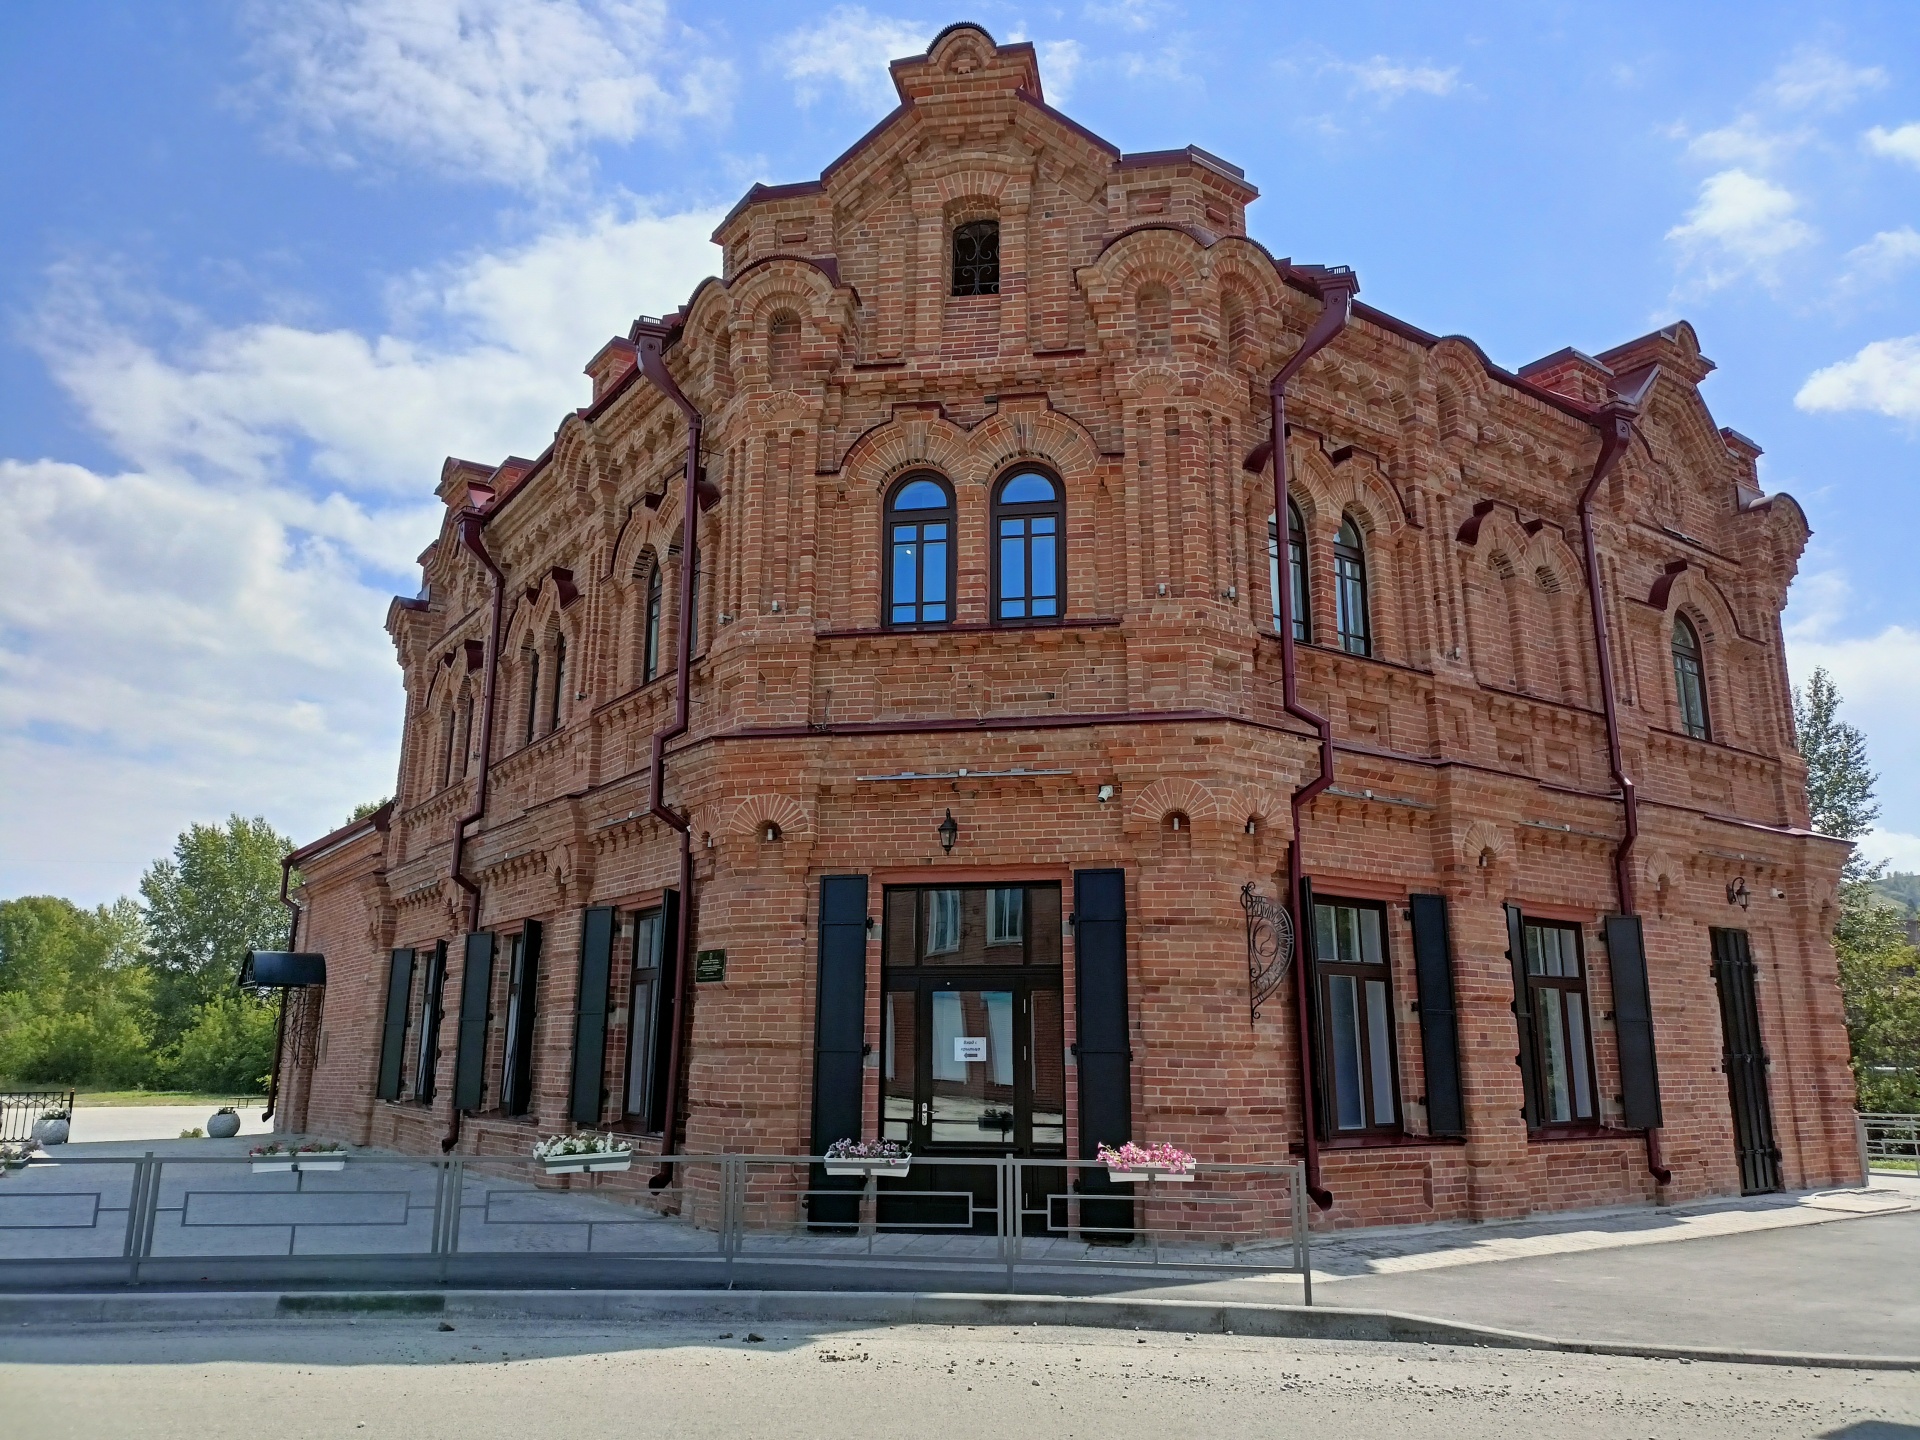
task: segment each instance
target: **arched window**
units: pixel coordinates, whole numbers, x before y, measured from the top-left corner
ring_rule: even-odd
[[[952,244],[952,294],[956,296],[995,295],[999,294],[999,221],[990,219],[971,222],[954,227]]]
[[[549,732],[557,730],[561,727],[564,710],[566,678],[567,642],[562,634],[555,639],[550,713],[548,723]]]
[[[473,698],[471,684],[463,684],[459,708],[459,776],[464,779],[469,772],[471,761],[473,713]]]
[[[441,758],[439,788],[451,783],[456,727],[456,714],[451,704],[445,704],[441,716]]]
[[[993,621],[1020,622],[1056,619],[1064,612],[1062,546],[1064,519],[1059,482],[1037,471],[1019,471],[1001,481],[993,507],[993,532],[995,537]]]
[[[944,480],[923,475],[905,478],[893,492],[887,508],[887,619],[890,626],[943,625],[952,620],[951,559],[954,501]]]
[[[658,673],[660,654],[660,632],[662,601],[662,568],[656,556],[649,555],[642,626],[641,683],[651,681]]]
[[[1288,578],[1294,640],[1298,643],[1308,643],[1311,639],[1310,601],[1304,524],[1297,505],[1288,500]],[[1270,594],[1273,624],[1277,633],[1281,622],[1279,550],[1275,518],[1270,512],[1268,541]]]
[[[1371,644],[1368,587],[1365,558],[1359,531],[1351,517],[1343,517],[1335,542],[1336,625],[1341,649],[1353,654],[1371,655]]]
[[[523,744],[530,744],[535,738],[539,709],[540,687],[540,656],[538,650],[530,646],[523,651],[523,668],[526,680],[526,699]]]
[[[1696,739],[1711,740],[1711,733],[1701,644],[1696,629],[1688,618],[1682,615],[1676,618],[1672,638],[1672,653],[1681,725],[1686,734]]]

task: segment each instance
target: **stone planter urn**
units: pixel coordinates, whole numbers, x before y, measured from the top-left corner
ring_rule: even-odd
[[[43,1148],[66,1143],[70,1133],[70,1121],[65,1115],[40,1118],[35,1124],[32,1131],[32,1137],[35,1143]]]
[[[241,1121],[236,1111],[231,1108],[222,1108],[212,1115],[206,1125],[206,1132],[209,1138],[231,1138],[239,1133]]]

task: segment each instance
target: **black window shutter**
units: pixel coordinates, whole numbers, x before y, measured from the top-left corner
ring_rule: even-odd
[[[1523,1111],[1527,1127],[1534,1130],[1540,1123],[1534,1028],[1530,991],[1527,981],[1523,914],[1518,906],[1505,904],[1509,945],[1508,952],[1513,978],[1514,992],[1513,1012],[1516,1019],[1518,1047],[1518,1062],[1523,1082]]]
[[[861,1139],[866,966],[868,881],[865,875],[823,876],[821,886],[811,1147],[816,1156],[838,1139]],[[850,1225],[858,1222],[858,1198],[816,1194],[810,1198],[810,1216],[817,1224]],[[860,1177],[830,1177],[816,1164],[810,1183],[812,1190],[861,1189]]]
[[[676,888],[664,892],[661,916],[662,935],[659,974],[656,990],[654,1029],[650,1053],[654,1079],[649,1090],[649,1112],[647,1122],[650,1133],[665,1133],[668,1073],[672,1058],[672,1040],[676,1017],[676,982],[678,959],[680,894]]]
[[[390,955],[389,985],[386,1000],[376,1097],[383,1100],[399,1100],[404,1061],[405,1035],[411,991],[414,954],[413,949],[393,949]]]
[[[1642,926],[1638,916],[1606,915],[1602,925],[1610,963],[1625,1125],[1631,1129],[1661,1128],[1663,1121]]]
[[[489,933],[473,933],[466,936],[453,1096],[454,1109],[477,1110],[483,1102],[485,1062],[493,969],[494,937]]]
[[[612,907],[593,907],[583,912],[579,981],[575,1015],[574,1059],[569,1114],[579,1125],[598,1127],[604,1098],[604,1067],[608,994],[616,913]]]
[[[1299,913],[1295,917],[1296,963],[1303,967],[1304,992],[1307,998],[1308,1070],[1311,1082],[1315,1129],[1321,1139],[1331,1138],[1335,1134],[1326,1084],[1321,982],[1317,966],[1317,930],[1315,924],[1315,901],[1311,879],[1303,877],[1300,883]]]
[[[1413,894],[1409,897],[1424,1066],[1428,1131],[1435,1136],[1459,1136],[1465,1133],[1461,1088],[1451,948],[1446,898],[1436,894]]]
[[[1130,1064],[1124,871],[1117,869],[1075,871],[1074,935],[1081,1158],[1093,1158],[1100,1144],[1119,1146],[1131,1138]]]
[[[508,1038],[513,1050],[504,1059],[501,1104],[509,1114],[520,1115],[528,1113],[531,1101],[535,1029],[543,926],[538,920],[526,920],[523,927],[519,974],[508,979],[518,987],[517,1028]]]

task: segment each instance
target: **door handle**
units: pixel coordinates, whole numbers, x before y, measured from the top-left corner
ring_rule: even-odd
[[[922,1101],[920,1107],[920,1121],[923,1126],[930,1125],[930,1102]]]

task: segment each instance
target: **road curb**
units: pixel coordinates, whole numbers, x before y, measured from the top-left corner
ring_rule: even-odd
[[[0,1327],[90,1324],[223,1324],[316,1319],[412,1317],[630,1322],[684,1321],[702,1319],[780,1323],[1052,1325],[1191,1333],[1208,1332],[1273,1338],[1450,1345],[1698,1362],[1920,1372],[1920,1357],[1866,1356],[1566,1339],[1391,1311],[1193,1300],[983,1294],[956,1292],[519,1290],[419,1290],[382,1292],[258,1291],[0,1295]]]

